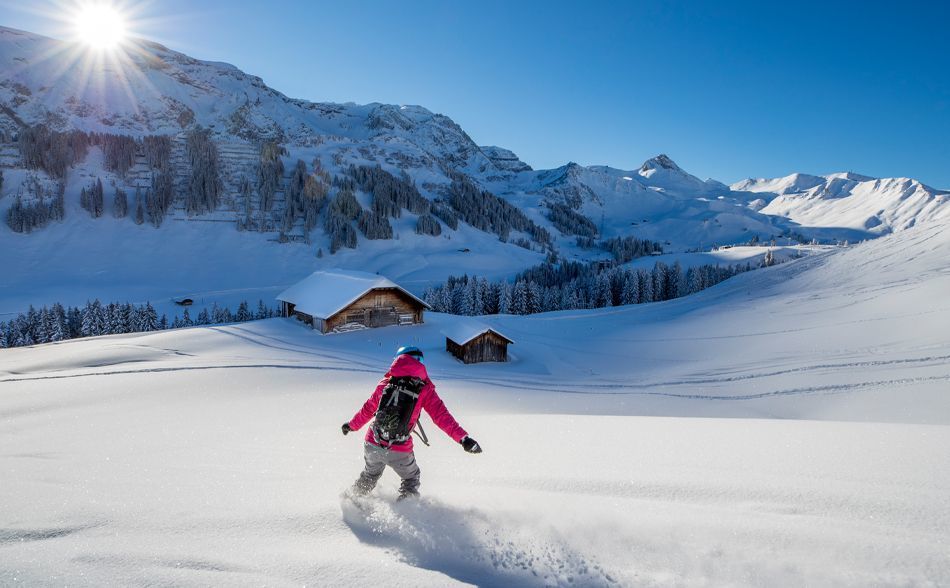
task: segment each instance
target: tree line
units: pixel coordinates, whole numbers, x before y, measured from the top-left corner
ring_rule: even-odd
[[[139,139],[125,135],[74,130],[59,132],[42,124],[20,128],[16,143],[26,168],[43,170],[53,178],[64,179],[68,168],[84,160],[90,146],[100,146],[103,152],[105,168],[124,176],[133,165],[138,154],[142,154],[151,168],[165,171],[170,167],[171,139],[167,136],[149,136]]]
[[[187,307],[180,318],[177,314],[170,323],[165,314],[159,317],[152,304],[136,305],[128,303],[102,303],[97,299],[86,303],[85,307],[66,307],[59,303],[37,309],[31,305],[28,311],[7,322],[0,322],[0,348],[26,346],[92,336],[153,331],[211,324],[242,322],[273,317],[277,315],[276,310],[267,306],[260,299],[256,311],[249,308],[247,301],[242,301],[236,311],[214,304],[211,309],[203,308],[193,320]]]
[[[436,311],[460,315],[513,314],[524,315],[550,311],[597,308],[664,301],[695,293],[719,283],[733,276],[754,269],[751,263],[721,266],[709,264],[690,268],[684,271],[678,261],[672,265],[658,261],[651,270],[626,268],[615,265],[589,264],[566,261],[561,263],[544,263],[526,270],[516,276],[514,282],[503,281],[491,282],[483,277],[471,276],[451,277],[444,283],[426,290],[422,298]]]

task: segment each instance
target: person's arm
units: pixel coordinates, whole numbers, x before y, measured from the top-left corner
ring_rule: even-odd
[[[351,430],[358,430],[373,418],[379,406],[383,391],[389,380],[389,374],[387,374],[379,383],[370,398],[366,401],[362,407],[347,424]]]
[[[426,386],[430,389],[428,394],[424,395],[426,399],[423,407],[433,420],[437,426],[455,441],[461,443],[464,438],[467,437],[467,432],[458,424],[436,392],[434,384],[430,381],[426,381]]]

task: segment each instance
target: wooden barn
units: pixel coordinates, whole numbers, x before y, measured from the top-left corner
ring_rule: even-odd
[[[382,276],[365,272],[342,270],[318,271],[281,293],[276,299],[280,302],[281,316],[295,317],[322,333],[341,332],[352,330],[397,325],[422,324],[424,310],[431,308],[426,303],[395,283]]]
[[[470,320],[460,320],[442,333],[446,336],[446,350],[460,360],[466,364],[484,362],[508,362],[507,346],[514,343],[511,339],[485,324]]]

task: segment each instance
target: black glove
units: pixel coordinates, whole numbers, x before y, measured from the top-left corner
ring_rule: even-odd
[[[467,436],[460,441],[465,451],[474,454],[481,453],[482,449],[478,443],[473,439]]]
[[[341,428],[344,435],[346,435],[353,430],[350,426],[349,422],[345,422],[342,426]]]

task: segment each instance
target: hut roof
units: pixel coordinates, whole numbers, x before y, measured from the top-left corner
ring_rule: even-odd
[[[402,292],[425,308],[430,309],[429,305],[397,284],[382,276],[366,272],[346,270],[324,270],[316,272],[285,290],[277,296],[277,300],[292,303],[297,310],[315,317],[326,319],[341,311],[371,290],[382,288],[393,288]]]
[[[442,331],[441,333],[459,345],[464,345],[479,336],[490,331],[501,337],[510,343],[514,343],[514,341],[497,330],[484,323],[470,319],[457,319],[452,324],[447,326]]]

